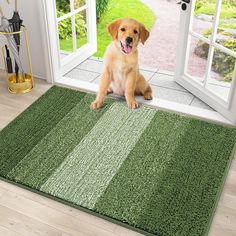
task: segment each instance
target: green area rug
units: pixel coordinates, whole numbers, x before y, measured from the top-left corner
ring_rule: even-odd
[[[207,234],[221,190],[231,162],[236,138],[236,129],[210,123],[162,111],[144,106],[136,110],[129,110],[124,102],[113,99],[107,99],[102,109],[95,111],[90,110],[89,106],[94,99],[94,95],[58,87],[53,87],[23,113],[0,132],[0,175],[2,179],[12,182],[92,213],[135,229],[146,234],[191,236]]]

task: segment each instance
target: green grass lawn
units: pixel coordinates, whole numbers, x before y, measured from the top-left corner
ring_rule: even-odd
[[[236,27],[235,23],[227,22],[223,21],[223,20],[231,18],[236,18],[236,2],[235,2],[232,0],[223,0],[221,7],[220,16],[219,27],[223,28],[227,28],[236,29]],[[201,0],[197,0],[196,6],[195,13],[196,16],[202,14],[210,15],[214,15],[215,13],[216,4],[216,0],[206,0],[208,1]]]
[[[60,39],[60,49],[67,52],[71,52],[73,51],[73,47],[72,38],[67,38],[69,39]],[[84,38],[77,39],[77,48],[79,48],[87,43],[87,37],[82,37]]]
[[[196,5],[196,6],[200,6],[199,8],[195,10],[195,15],[205,14],[210,15],[214,15],[216,6],[216,0],[201,1],[199,0],[198,1]],[[223,0],[221,8],[220,17],[220,19],[232,18],[236,18],[236,4],[232,3],[230,3],[230,1]]]
[[[98,50],[95,56],[99,57],[103,57],[105,51],[107,47],[111,41],[111,38],[107,31],[107,26],[113,21],[117,19],[126,17],[133,18],[141,22],[150,30],[155,20],[155,16],[151,9],[149,8],[139,0],[110,0],[107,11],[102,17],[101,21],[97,24],[98,44]],[[72,51],[73,46],[72,45],[72,39],[70,38],[66,40],[60,40],[60,44],[61,50],[68,51]],[[81,46],[86,43],[86,38],[77,39],[77,45]]]

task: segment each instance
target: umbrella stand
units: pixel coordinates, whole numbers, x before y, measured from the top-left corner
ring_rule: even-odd
[[[12,31],[15,32],[17,32],[21,30],[21,28],[23,21],[20,17],[18,10],[18,0],[15,0],[15,9],[12,17],[9,21],[12,27]],[[18,54],[19,54],[20,48],[20,34],[14,34],[13,36],[15,40],[17,47]],[[17,62],[15,62],[15,71],[17,80],[18,80],[19,66]]]
[[[18,65],[22,75],[22,79],[24,82],[25,77],[23,67],[21,63],[21,60],[18,51],[17,45],[14,38],[14,34],[20,34],[17,32],[12,32],[10,23],[6,17],[2,16],[1,19],[0,31],[4,32],[6,34],[4,34],[8,42],[8,45],[12,54],[13,54],[15,60]],[[16,78],[17,80],[18,83],[18,74]]]
[[[12,93],[24,93],[28,92],[32,90],[34,86],[34,82],[33,77],[31,60],[29,44],[28,34],[27,30],[25,26],[21,26],[21,31],[15,32],[1,32],[0,30],[0,37],[3,36],[7,39],[8,45],[8,49],[9,47],[12,57],[15,59],[19,66],[19,70],[20,72],[18,75],[18,80],[21,82],[17,83],[16,73],[8,73],[6,59],[7,55],[6,54],[5,45],[2,46],[2,54],[3,60],[5,63],[5,68],[6,78],[8,85],[8,90]],[[20,50],[23,52],[22,55],[25,56],[24,59],[25,62],[28,62],[28,68],[30,69],[25,72],[23,71],[21,61],[16,47],[14,51],[12,51],[12,46],[14,42],[15,46],[14,34],[16,34],[20,35],[23,40],[24,38],[25,44],[27,46],[21,47],[23,46],[19,46]],[[23,74],[25,78],[23,79]]]

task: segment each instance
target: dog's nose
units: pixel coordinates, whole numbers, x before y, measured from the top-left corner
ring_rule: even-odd
[[[126,38],[126,43],[129,44],[133,42],[133,38],[129,37]]]

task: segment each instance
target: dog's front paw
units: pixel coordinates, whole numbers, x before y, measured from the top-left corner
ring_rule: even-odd
[[[152,92],[148,92],[144,94],[144,99],[147,100],[152,100],[153,99]]]
[[[102,102],[98,101],[94,101],[90,106],[90,108],[94,110],[98,109],[102,106]]]
[[[139,107],[139,103],[138,105],[137,101],[133,100],[129,101],[127,101],[128,108],[133,109],[135,109]]]
[[[149,85],[147,89],[144,93],[144,99],[147,100],[152,100],[153,98],[152,94],[152,90],[150,86]]]

